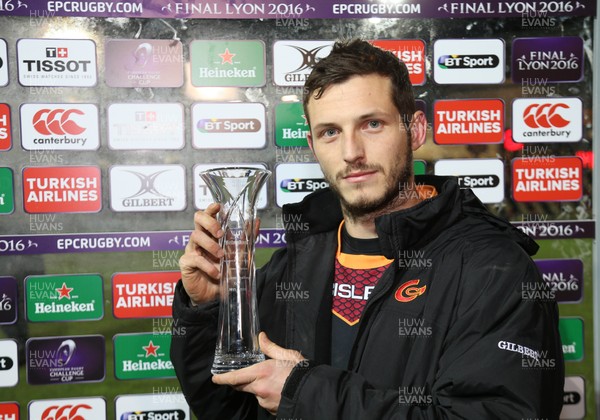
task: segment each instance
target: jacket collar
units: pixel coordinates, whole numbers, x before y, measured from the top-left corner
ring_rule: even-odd
[[[506,221],[490,213],[470,189],[459,189],[457,178],[427,175],[416,175],[414,183],[434,186],[438,193],[435,197],[429,198],[410,208],[383,215],[376,219],[375,223],[384,256],[388,258],[396,258],[398,250],[409,249],[420,249],[435,238],[442,232],[467,215],[485,220],[510,237],[532,256],[539,248],[533,240]],[[283,205],[284,220],[295,222],[286,224],[286,237],[288,241],[298,240],[307,235],[320,233],[337,229],[343,217],[338,198],[332,190],[326,188],[311,194],[299,203]]]

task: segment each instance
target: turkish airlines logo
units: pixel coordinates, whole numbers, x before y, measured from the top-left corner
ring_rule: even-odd
[[[503,141],[504,127],[504,102],[499,99],[470,99],[466,100],[444,100],[436,101],[434,105],[434,122],[435,130],[434,139],[437,144],[486,144],[499,143]]]
[[[374,40],[370,41],[373,45],[391,52],[399,58],[406,66],[409,72],[410,81],[412,85],[424,85],[426,76],[425,69],[425,43],[421,40]]]
[[[419,279],[415,279],[406,282],[400,286],[397,290],[395,294],[395,299],[400,302],[406,303],[411,301],[415,299],[419,296],[424,294],[427,288],[427,285],[420,287],[416,287],[420,281]]]
[[[560,113],[561,108],[569,110],[571,108],[566,103],[560,102],[555,104],[545,103],[541,104],[537,103],[528,106],[523,113],[523,119],[526,125],[532,128],[561,128],[566,126],[571,122],[565,119]]]
[[[42,135],[53,135],[51,134],[61,135],[65,134],[76,135],[83,133],[86,129],[80,126],[72,119],[72,115],[84,115],[84,112],[78,109],[51,109],[45,108],[35,113],[32,123],[35,129]]]
[[[513,137],[516,142],[524,143],[543,142],[572,142],[581,140],[583,135],[583,118],[582,103],[579,98],[551,98],[547,99],[539,98],[518,98],[513,103]]]

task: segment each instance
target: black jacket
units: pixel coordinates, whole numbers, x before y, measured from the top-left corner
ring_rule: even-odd
[[[362,315],[347,371],[328,366],[330,356],[333,265],[337,243],[337,229],[342,218],[339,203],[330,190],[320,190],[298,204],[284,206],[283,212],[298,214],[287,234],[287,247],[276,252],[269,263],[257,273],[260,326],[276,344],[299,351],[311,362],[299,364],[292,372],[283,389],[278,417],[308,420],[425,419],[485,419],[558,418],[562,404],[564,372],[556,303],[524,292],[538,289],[542,281],[530,256],[538,250],[536,243],[509,223],[490,214],[470,190],[459,189],[454,178],[421,176],[415,182],[434,185],[440,194],[411,208],[377,218],[376,227],[384,255],[395,260],[375,287]],[[173,311],[176,328],[172,339],[171,356],[184,395],[199,419],[240,419],[269,418],[269,414],[257,405],[255,396],[212,384],[210,370],[215,345],[218,308],[217,302],[192,308],[180,283],[177,289]],[[290,289],[282,284],[292,283],[305,299],[282,299],[278,290]]]

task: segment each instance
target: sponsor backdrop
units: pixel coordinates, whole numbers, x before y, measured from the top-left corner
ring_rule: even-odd
[[[427,144],[416,153],[415,173],[458,175],[461,186],[470,187],[492,212],[507,218],[539,241],[541,249],[535,260],[549,288],[521,290],[523,299],[558,299],[566,374],[563,419],[595,419],[593,355],[593,246],[595,227],[593,207],[592,69],[594,19],[597,5],[593,0],[451,2],[414,0],[392,2],[312,0],[283,2],[169,1],[0,0],[0,239],[0,419],[100,419],[191,418],[169,359],[170,329],[183,329],[170,320],[173,289],[178,279],[178,260],[188,239],[194,212],[212,201],[198,173],[209,167],[238,164],[269,168],[273,173],[258,200],[262,225],[257,247],[260,265],[285,242],[284,225],[297,222],[281,219],[279,208],[327,185],[306,144],[307,123],[301,105],[302,85],[312,65],[328,53],[335,38],[359,36],[393,52],[407,64],[419,103],[429,120]],[[551,368],[553,360],[544,365],[523,364],[523,369]]]

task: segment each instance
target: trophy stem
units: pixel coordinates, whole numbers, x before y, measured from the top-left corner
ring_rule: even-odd
[[[225,254],[221,261],[220,303],[215,357],[211,371],[214,375],[245,367],[266,359],[260,350],[258,341],[259,325],[256,301],[255,268],[254,262],[256,202],[259,191],[271,173],[266,170],[251,168],[236,167],[213,169],[199,174],[207,185],[215,201],[222,206],[217,217],[224,233],[219,242]]]

